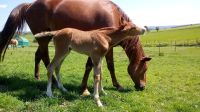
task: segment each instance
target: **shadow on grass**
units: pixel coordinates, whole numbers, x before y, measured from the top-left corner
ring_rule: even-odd
[[[118,90],[114,87],[104,87],[105,90],[117,91],[121,93],[128,93],[134,91],[134,89],[126,88],[125,88],[122,90]]]
[[[45,93],[46,91],[47,82],[45,81],[37,81],[33,79],[32,80],[28,79],[23,79],[23,77],[17,77],[20,76],[25,76],[21,74],[14,74],[17,76],[12,76],[8,77],[4,76],[0,76],[0,92],[3,93],[7,93],[11,95],[19,98],[20,100],[25,101],[34,101],[42,98],[47,97]],[[80,86],[76,86],[75,84],[64,84],[64,86],[68,89],[69,93],[62,93],[62,95],[66,100],[71,101],[78,99],[78,98],[80,95]],[[54,83],[52,90],[53,92],[55,87],[56,88],[57,88]],[[71,92],[72,90],[72,94]]]

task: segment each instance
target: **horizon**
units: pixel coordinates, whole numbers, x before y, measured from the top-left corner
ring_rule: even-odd
[[[166,1],[154,0],[126,0],[122,1],[118,0],[111,0],[115,3],[125,12],[132,21],[134,23],[139,26],[171,26],[196,24],[200,24],[200,15],[196,14],[197,10],[200,10],[200,7],[197,5],[200,4],[200,1],[196,0],[192,0],[188,1],[184,0],[170,0]],[[1,14],[0,23],[0,31],[2,30],[9,15],[12,9],[13,9],[18,5],[22,3],[24,3],[24,0],[17,0],[10,2],[12,0],[1,0],[0,3],[0,16]],[[35,0],[26,0],[25,2],[32,3]],[[27,27],[26,30],[28,29]]]

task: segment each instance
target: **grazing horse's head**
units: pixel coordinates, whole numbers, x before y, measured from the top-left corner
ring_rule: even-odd
[[[131,77],[131,78],[135,84],[135,88],[138,90],[142,90],[145,88],[146,82],[146,72],[148,67],[147,66],[147,61],[149,61],[152,59],[146,56],[145,55],[142,46],[139,39],[139,34],[143,34],[145,31],[145,30],[138,27],[133,23],[130,19],[117,5],[112,2],[109,2],[113,4],[116,10],[115,10],[118,15],[119,15],[118,17],[120,18],[119,23],[121,23],[117,26],[121,26],[125,25],[124,29],[120,31],[128,31],[128,34],[126,33],[125,32],[126,36],[131,36],[131,38],[126,39],[121,42],[120,43],[121,47],[122,46],[126,53],[129,58],[129,61],[130,63],[128,67],[128,72]],[[128,29],[130,30],[127,30]]]
[[[146,56],[145,55],[141,44],[139,40],[139,36],[135,36],[137,37],[134,37],[134,39],[126,39],[125,41],[121,42],[121,46],[125,49],[126,53],[129,58],[130,63],[128,67],[128,72],[131,78],[135,84],[135,88],[138,90],[142,90],[145,89],[146,81],[146,72],[148,67],[147,66],[147,62],[151,60],[151,58]],[[128,43],[130,44],[127,44]]]

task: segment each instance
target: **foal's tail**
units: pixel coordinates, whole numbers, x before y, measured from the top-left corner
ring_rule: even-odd
[[[36,39],[42,38],[45,37],[49,36],[47,37],[51,36],[51,37],[56,35],[57,31],[47,31],[49,32],[44,32],[38,33],[34,35]]]
[[[3,61],[6,51],[10,41],[11,40],[13,36],[17,29],[19,33],[20,32],[21,32],[23,28],[25,22],[26,12],[27,8],[31,5],[29,4],[23,3],[25,4],[22,4],[13,9],[9,16],[3,29],[0,35],[0,61]]]

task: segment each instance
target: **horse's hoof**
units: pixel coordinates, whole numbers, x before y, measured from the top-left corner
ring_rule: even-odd
[[[87,88],[86,90],[84,90],[81,96],[90,96],[90,93]]]
[[[121,86],[120,86],[116,89],[119,91],[124,91],[124,88]]]
[[[40,80],[40,77],[39,76],[35,76],[36,81],[37,80]]]

